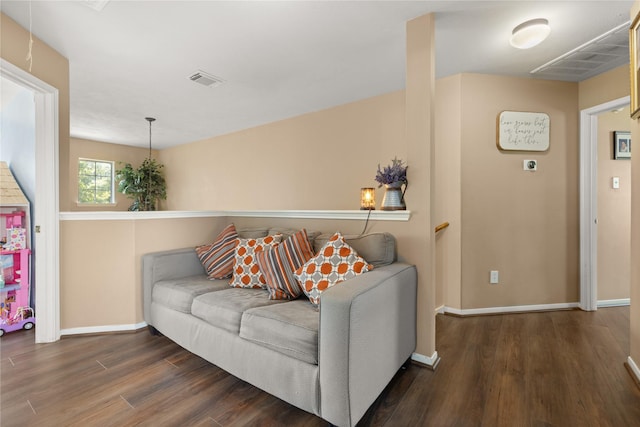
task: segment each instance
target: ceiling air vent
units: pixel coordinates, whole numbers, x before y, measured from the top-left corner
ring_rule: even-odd
[[[582,81],[589,78],[614,68],[629,63],[628,30],[630,22],[626,22],[582,45],[541,66],[530,72],[544,78],[572,81]]]
[[[205,86],[214,87],[223,84],[224,80],[199,70],[189,76],[190,80]]]

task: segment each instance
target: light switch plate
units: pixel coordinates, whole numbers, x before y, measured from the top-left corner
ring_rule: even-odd
[[[498,284],[499,282],[499,272],[494,270],[490,271],[490,283],[493,284]]]

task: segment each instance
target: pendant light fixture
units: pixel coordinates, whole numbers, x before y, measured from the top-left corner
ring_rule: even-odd
[[[157,119],[150,117],[146,117],[145,120],[147,120],[149,123],[149,159],[153,158],[152,157],[152,129],[151,131],[152,123]]]
[[[543,18],[536,19],[533,19],[522,23],[514,28],[510,40],[510,44],[514,47],[520,49],[529,49],[539,44],[547,38],[551,30],[548,20]]]

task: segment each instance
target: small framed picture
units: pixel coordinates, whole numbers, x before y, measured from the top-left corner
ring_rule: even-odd
[[[614,142],[613,153],[614,153],[613,158],[617,160],[622,159],[631,159],[631,136],[630,132],[626,131],[614,131],[614,135],[613,142]]]

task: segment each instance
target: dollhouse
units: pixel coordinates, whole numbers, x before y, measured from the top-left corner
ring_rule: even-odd
[[[31,269],[30,214],[29,203],[6,163],[0,161],[0,243],[2,247],[0,255],[0,336],[15,330],[32,328],[36,322],[31,305]]]

